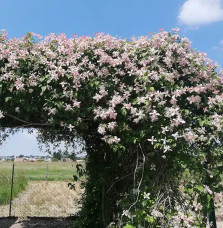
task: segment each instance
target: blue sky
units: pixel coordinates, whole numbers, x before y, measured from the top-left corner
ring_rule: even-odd
[[[146,35],[150,32],[156,32],[161,28],[168,31],[175,27],[179,27],[181,30],[180,34],[189,38],[192,42],[192,47],[200,51],[207,53],[210,58],[217,61],[223,67],[223,0],[124,0],[59,0],[40,0],[36,1],[30,0],[0,0],[0,29],[7,29],[10,38],[23,36],[28,32],[34,32],[44,36],[50,33],[65,33],[70,38],[72,34],[93,36],[95,32],[101,32],[128,39],[133,35],[137,36]],[[0,155],[19,154],[40,154],[35,139],[35,135],[29,136],[24,132],[12,137],[8,142],[0,151]]]

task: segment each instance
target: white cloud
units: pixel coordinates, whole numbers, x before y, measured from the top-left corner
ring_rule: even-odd
[[[221,46],[223,46],[223,40],[221,40],[220,43]]]
[[[180,23],[184,24],[191,27],[200,27],[198,26],[209,24],[214,22],[223,21],[223,13],[222,2],[223,0],[187,0],[183,5],[180,10],[178,17]]]

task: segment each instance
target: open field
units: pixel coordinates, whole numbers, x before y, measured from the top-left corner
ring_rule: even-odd
[[[50,163],[44,162],[18,162],[16,163],[15,164],[15,174],[19,172],[23,172],[26,177],[30,180],[34,181],[38,180],[45,180],[47,167],[48,164],[48,180],[51,181],[57,181],[61,180],[66,181],[72,181],[73,179],[73,175],[77,174],[76,173],[76,162],[48,162]],[[0,176],[3,172],[7,175],[10,176],[12,171],[12,162],[0,162]]]
[[[26,189],[29,181],[44,181],[46,178],[46,174],[47,172],[47,181],[58,181],[73,182],[73,175],[77,174],[76,169],[76,162],[52,162],[48,163],[44,162],[19,162],[15,164],[14,184],[13,191],[13,198],[17,197],[19,193]],[[0,205],[9,204],[10,198],[11,178],[12,168],[13,162],[0,162]],[[46,170],[48,165],[48,171]]]

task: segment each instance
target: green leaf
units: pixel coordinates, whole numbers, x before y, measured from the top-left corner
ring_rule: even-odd
[[[136,227],[128,224],[127,225],[122,228],[134,228]]]
[[[154,218],[152,216],[148,216],[144,219],[146,219],[146,221],[150,222],[148,223],[153,223],[154,222]]]
[[[204,192],[204,189],[202,185],[196,185],[195,187],[198,191],[203,192]]]
[[[6,103],[13,98],[11,97],[6,97],[5,100]]]
[[[190,113],[190,111],[186,109],[187,110],[184,110],[186,115],[189,115]]]
[[[122,107],[121,112],[125,117],[127,114],[127,110],[124,108],[123,109]]]
[[[46,78],[47,77],[42,77],[38,80],[41,82],[43,82]]]
[[[45,92],[47,88],[47,86],[42,86],[41,88],[42,92]]]
[[[142,139],[145,135],[145,131],[141,131],[140,133],[140,137],[142,137]]]

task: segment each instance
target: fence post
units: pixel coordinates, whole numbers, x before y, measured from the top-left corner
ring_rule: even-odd
[[[209,207],[210,211],[208,212],[207,217],[209,223],[209,227],[212,228],[217,228],[216,218],[215,213],[214,196],[215,195],[212,195],[209,203]],[[205,185],[210,186],[212,186],[213,182],[212,178],[210,178],[210,176],[208,172],[207,173],[209,162],[209,157],[211,156],[208,156],[208,157],[206,162],[205,162],[204,166],[206,170],[206,176]],[[210,152],[211,151],[208,151],[208,155],[209,155]]]
[[[11,187],[10,203],[9,213],[9,217],[11,217],[11,213],[12,203],[12,198],[13,190],[14,176],[14,164],[13,162],[12,170],[12,174]]]
[[[215,211],[214,198],[212,197],[210,201],[210,205],[211,211],[209,213],[209,222],[210,228],[217,228],[216,220]]]
[[[48,165],[47,163],[46,170],[46,175],[45,180],[47,183],[48,179]]]

